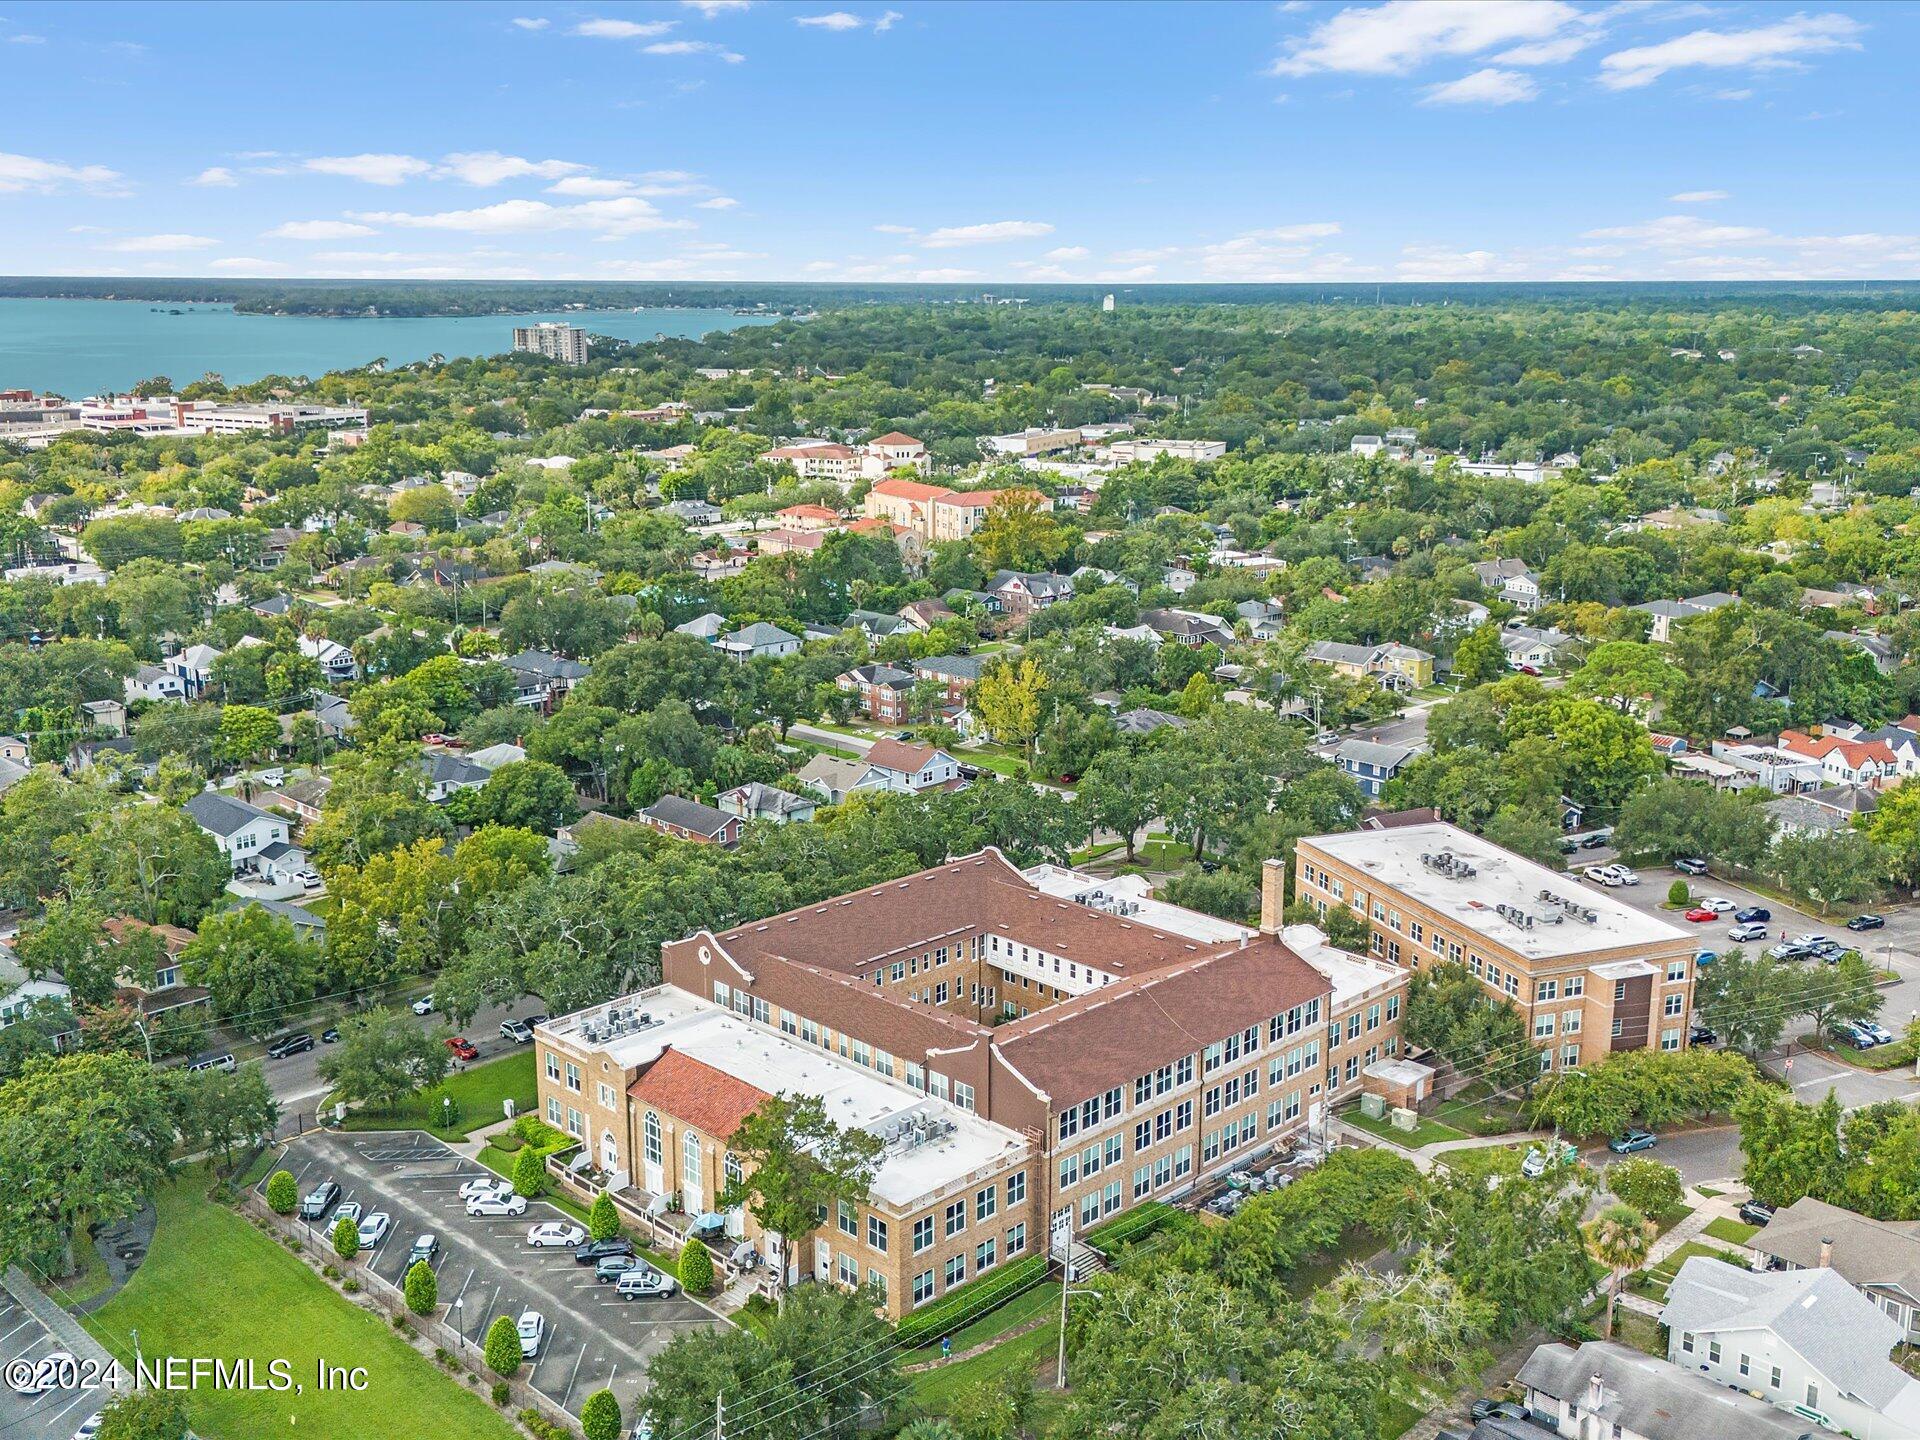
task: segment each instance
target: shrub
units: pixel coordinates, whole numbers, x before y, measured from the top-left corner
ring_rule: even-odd
[[[351,1295],[359,1293],[361,1286],[356,1277],[348,1276],[342,1281],[341,1288],[343,1293]]]
[[[277,1214],[284,1216],[291,1215],[297,1207],[298,1201],[297,1185],[293,1174],[288,1170],[282,1169],[275,1172],[268,1181],[265,1197],[270,1208]]]
[[[547,1177],[543,1156],[538,1150],[530,1146],[519,1153],[514,1165],[512,1180],[515,1193],[530,1199],[540,1196],[546,1189]]]
[[[679,1262],[679,1277],[681,1284],[689,1295],[703,1296],[711,1292],[714,1280],[714,1269],[711,1256],[705,1245],[696,1239],[689,1239],[683,1247]]]
[[[357,1223],[349,1216],[340,1216],[335,1223],[331,1235],[333,1248],[343,1261],[352,1261],[357,1255],[360,1248]]]
[[[407,1271],[404,1284],[404,1294],[408,1306],[414,1313],[425,1316],[432,1314],[437,1305],[437,1278],[431,1265],[425,1260],[414,1261]]]
[[[609,1193],[604,1191],[594,1199],[588,1215],[588,1228],[591,1238],[597,1241],[611,1239],[620,1233],[620,1223],[618,1213]]]
[[[155,1388],[141,1388],[121,1392],[112,1398],[105,1408],[97,1435],[108,1440],[178,1440],[187,1433],[187,1418],[182,1400],[177,1393]]]
[[[619,1440],[622,1421],[620,1408],[612,1391],[603,1388],[588,1396],[580,1413],[580,1421],[585,1440]]]
[[[1649,1216],[1657,1217],[1681,1204],[1684,1196],[1684,1186],[1678,1170],[1671,1166],[1647,1157],[1632,1157],[1617,1161],[1603,1172],[1607,1188],[1623,1202]]]
[[[524,1360],[522,1345],[514,1320],[503,1314],[494,1320],[486,1333],[482,1357],[489,1369],[504,1377],[511,1377],[519,1370]],[[496,1404],[506,1404],[504,1384],[495,1386]]]
[[[490,1388],[490,1397],[495,1406],[504,1408],[510,1401],[511,1395],[510,1385],[504,1381],[495,1381]]]
[[[1690,888],[1687,882],[1681,879],[1675,879],[1669,887],[1668,902],[1670,906],[1679,907],[1689,904],[1691,896]]]

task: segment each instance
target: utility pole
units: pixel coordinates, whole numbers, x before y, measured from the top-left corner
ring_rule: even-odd
[[[1089,1288],[1073,1286],[1073,1243],[1072,1218],[1069,1214],[1064,1230],[1064,1247],[1061,1264],[1061,1305],[1056,1370],[1056,1388],[1064,1393],[1067,1387],[1066,1337],[1069,1296],[1076,1293],[1087,1294],[1095,1293]]]
[[[717,1391],[715,1402],[715,1440],[724,1440],[724,1394]]]

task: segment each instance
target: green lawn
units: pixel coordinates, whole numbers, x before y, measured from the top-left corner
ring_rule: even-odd
[[[956,1396],[980,1383],[1012,1372],[1033,1379],[1037,1389],[1052,1384],[1059,1337],[1058,1322],[1051,1322],[968,1360],[935,1367],[910,1377],[912,1399],[931,1414],[949,1413]]]
[[[1705,1228],[1704,1233],[1713,1238],[1744,1246],[1757,1234],[1760,1228],[1728,1217],[1716,1217]]]
[[[1659,1322],[1652,1317],[1616,1306],[1613,1338],[1619,1343],[1660,1359],[1666,1359],[1667,1350]]]
[[[530,1048],[450,1074],[440,1085],[414,1096],[391,1110],[360,1109],[349,1112],[343,1128],[354,1130],[425,1129],[443,1139],[459,1138],[504,1118],[503,1100],[514,1099],[517,1113],[535,1112],[538,1103],[535,1055]],[[441,1125],[445,1098],[453,1099],[452,1124]]]
[[[1905,1067],[1913,1063],[1915,1055],[1912,1045],[1904,1038],[1893,1043],[1862,1050],[1839,1044],[1825,1037],[1808,1037],[1803,1043],[1830,1056],[1839,1062],[1867,1070],[1882,1071]]]
[[[1413,1131],[1402,1131],[1393,1126],[1388,1118],[1373,1119],[1363,1114],[1357,1108],[1341,1114],[1342,1121],[1397,1146],[1416,1150],[1429,1144],[1470,1138],[1465,1131],[1423,1116]]]
[[[214,1437],[314,1436],[322,1440],[415,1440],[428,1435],[459,1435],[464,1440],[510,1440],[518,1433],[507,1419],[459,1381],[448,1377],[398,1338],[387,1321],[340,1296],[293,1254],[241,1217],[205,1199],[206,1170],[195,1168],[158,1196],[158,1229],[153,1247],[124,1290],[85,1323],[127,1364],[134,1360],[133,1330],[143,1356],[252,1358],[263,1377],[268,1360],[286,1359],[304,1394],[199,1387],[186,1399],[195,1431]],[[366,1369],[366,1389],[319,1392],[314,1380],[318,1362]]]
[[[1637,1275],[1629,1280],[1626,1288],[1652,1299],[1665,1301],[1667,1287],[1678,1271],[1688,1259],[1700,1256],[1741,1264],[1742,1258],[1718,1246],[1705,1244],[1698,1241],[1688,1241],[1663,1259],[1654,1267]]]
[[[1432,1117],[1438,1123],[1454,1127],[1476,1137],[1489,1137],[1528,1129],[1517,1102],[1493,1097],[1478,1098],[1465,1094],[1436,1108]]]

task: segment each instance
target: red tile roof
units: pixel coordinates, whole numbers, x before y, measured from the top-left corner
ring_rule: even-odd
[[[769,1097],[769,1093],[669,1047],[628,1088],[628,1095],[718,1140],[725,1142],[739,1129],[741,1122]]]
[[[916,438],[895,430],[877,438],[868,443],[875,446],[885,445],[890,446],[911,445],[918,446],[923,444]]]
[[[945,487],[902,478],[888,478],[876,482],[871,493],[918,502],[925,502],[950,497],[954,492]]]

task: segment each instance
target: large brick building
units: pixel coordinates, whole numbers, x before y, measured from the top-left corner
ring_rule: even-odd
[[[1688,1043],[1698,945],[1694,937],[1664,920],[1444,822],[1432,822],[1304,838],[1296,846],[1295,895],[1324,915],[1330,906],[1344,906],[1369,921],[1373,953],[1392,964],[1420,968],[1443,961],[1459,962],[1524,1014],[1545,1070],[1592,1064],[1617,1051],[1642,1048],[1681,1049]],[[1263,916],[1279,913],[1284,872],[1281,862],[1269,860],[1263,886]]]
[[[1280,937],[1155,902],[1140,889],[1045,866],[1024,874],[990,850],[901,879],[717,934],[703,931],[662,947],[663,986],[539,1026],[541,1109],[639,1204],[675,1194],[686,1211],[712,1206],[731,1162],[726,1140],[767,1093],[821,1094],[833,1119],[883,1136],[888,1147],[865,1203],[845,1207],[794,1246],[760,1235],[751,1215],[728,1215],[730,1233],[756,1241],[797,1276],[876,1284],[897,1316],[1067,1231],[1080,1231],[1143,1200],[1180,1196],[1204,1178],[1305,1129],[1372,1059],[1395,1055],[1404,970],[1325,950],[1311,928]]]

